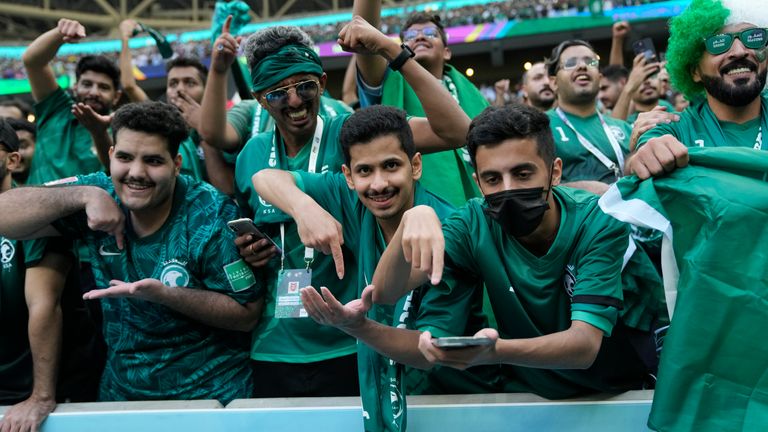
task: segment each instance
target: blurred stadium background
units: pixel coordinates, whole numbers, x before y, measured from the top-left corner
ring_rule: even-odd
[[[667,49],[667,20],[683,10],[690,0],[657,1],[653,0],[516,0],[506,1],[484,0],[449,0],[435,1],[383,0],[382,31],[396,37],[404,16],[413,11],[429,11],[440,15],[448,30],[453,57],[451,63],[466,74],[476,85],[492,94],[492,85],[497,79],[508,78],[516,83],[530,64],[546,57],[553,46],[565,39],[580,38],[593,43],[601,57],[607,60],[610,50],[612,22],[626,19],[632,23],[632,33],[625,46],[625,60],[630,63],[632,57],[630,45],[636,38],[651,37],[659,51]],[[87,27],[88,37],[83,43],[62,46],[53,68],[64,88],[73,80],[74,65],[81,54],[103,53],[116,59],[120,46],[117,26],[122,19],[132,18],[157,29],[166,35],[176,53],[200,56],[207,65],[210,52],[211,20],[214,12],[215,0],[13,0],[0,2],[0,98],[19,97],[30,100],[28,86],[20,58],[27,44],[40,34],[54,27],[58,19],[64,17],[78,20]],[[239,34],[246,35],[262,27],[277,24],[298,25],[310,34],[316,42],[329,77],[329,91],[335,97],[340,98],[344,70],[350,57],[335,44],[337,32],[351,17],[352,0],[247,0],[252,21]],[[151,97],[159,97],[165,90],[164,63],[151,37],[142,36],[131,40],[135,67],[134,74]]]

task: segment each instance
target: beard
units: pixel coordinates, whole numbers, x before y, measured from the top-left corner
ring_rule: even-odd
[[[726,83],[722,76],[712,76],[701,74],[702,84],[707,93],[719,101],[727,105],[737,107],[742,107],[747,105],[753,101],[759,96],[766,84],[766,78],[768,74],[768,68],[761,72],[757,72],[757,77],[755,81],[744,83],[740,83],[738,79],[735,84]],[[753,70],[757,71],[757,67],[753,63],[745,61],[735,61],[722,69],[723,73],[738,67],[748,67]]]

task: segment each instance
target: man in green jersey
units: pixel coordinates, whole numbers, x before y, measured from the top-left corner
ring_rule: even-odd
[[[35,430],[60,401],[67,400],[81,402],[96,400],[99,378],[103,364],[103,353],[96,349],[95,329],[84,307],[75,271],[67,278],[68,270],[74,260],[68,249],[72,245],[65,242],[18,241],[0,236],[0,376],[0,405],[15,405],[8,408],[0,421],[0,431],[22,431]],[[20,161],[20,141],[9,123],[0,118],[0,194],[14,187],[10,174]]]
[[[209,80],[206,92],[202,102],[201,133],[206,140],[219,149],[236,156],[249,139],[261,133],[274,130],[275,122],[269,112],[255,99],[243,100],[226,112],[227,75],[232,59],[227,57],[223,51],[214,49],[211,58],[212,69],[209,73]],[[330,118],[335,116],[352,112],[351,107],[323,93],[320,97],[320,114]],[[314,45],[308,34],[296,27],[289,27],[281,36],[286,39],[281,43],[299,44],[314,49]],[[214,47],[228,43],[240,43],[240,38],[234,38],[229,32],[229,21],[224,24],[222,33],[214,43]]]
[[[346,270],[335,267],[331,258],[303,245],[292,218],[269,204],[253,191],[251,176],[265,168],[313,172],[340,171],[343,159],[338,139],[341,127],[350,114],[327,117],[319,113],[320,99],[327,78],[316,53],[302,43],[295,43],[295,27],[278,26],[261,30],[248,38],[244,49],[251,71],[254,96],[275,120],[275,130],[252,137],[238,156],[235,174],[236,197],[263,232],[274,240],[281,252],[265,239],[240,236],[237,243],[243,256],[253,267],[261,267],[267,288],[264,315],[253,335],[252,355],[257,384],[257,395],[275,397],[300,396],[331,396],[358,394],[354,339],[335,329],[319,325],[307,317],[298,304],[279,303],[278,298],[300,269],[310,273],[313,283],[331,287],[336,295],[348,302],[357,297],[355,260],[349,259]],[[462,147],[469,120],[447,91],[437,82],[397,44],[364,21],[356,18],[340,32],[344,49],[384,56],[392,61],[390,65],[409,80],[421,98],[430,119],[413,117],[407,121],[413,132],[415,145],[421,151],[436,151]],[[234,38],[220,38],[221,45],[214,47],[231,63],[236,52],[237,42]]]
[[[303,244],[317,249],[338,251],[333,255],[342,259],[339,252],[342,244],[356,257],[358,270],[357,280],[358,294],[371,281],[380,256],[397,228],[403,213],[415,205],[431,206],[441,219],[451,214],[454,208],[424,189],[418,181],[421,175],[421,155],[415,151],[405,112],[392,107],[374,106],[363,109],[352,115],[343,127],[340,138],[345,160],[341,173],[310,173],[299,171],[262,170],[253,177],[255,192],[295,218]],[[365,431],[405,429],[405,394],[407,381],[414,377],[412,373],[405,379],[403,366],[379,355],[363,344],[358,344],[358,368],[360,379],[360,390],[363,402]],[[378,305],[367,312],[368,317],[382,324],[411,329],[419,319],[419,308],[433,293],[421,287],[401,299],[394,306]],[[475,303],[481,308],[482,291]]]
[[[409,16],[403,24],[399,35],[403,49],[409,50],[414,59],[447,89],[469,117],[473,118],[489,105],[476,86],[459,71],[448,63],[451,58],[451,51],[447,44],[447,37],[439,16],[423,12],[416,12]],[[379,104],[394,106],[405,110],[409,115],[420,116],[426,115],[421,101],[414,92],[413,86],[400,75],[390,72],[384,59],[380,57],[355,55],[357,71],[357,84],[361,107]],[[424,174],[421,181],[424,187],[455,206],[462,206],[468,199],[479,195],[471,178],[472,169],[465,148],[423,156]],[[353,14],[358,15],[376,27],[380,27],[381,15],[381,2],[373,0],[355,0],[353,4]]]
[[[106,125],[93,120],[95,115],[108,115],[121,96],[119,88],[119,69],[109,60],[102,56],[86,56],[79,61],[76,68],[76,82],[73,89],[74,97],[59,87],[50,64],[62,44],[77,42],[85,37],[85,28],[77,21],[61,19],[55,28],[41,35],[29,45],[22,57],[31,87],[32,96],[36,102],[35,107],[38,131],[35,157],[32,162],[28,184],[39,184],[58,179],[101,170],[106,162],[106,154],[111,143]]]
[[[596,392],[616,392],[640,387],[647,371],[629,337],[651,337],[623,326],[617,319],[622,302],[620,282],[621,261],[616,259],[627,248],[628,228],[599,211],[597,195],[559,186],[563,162],[556,158],[547,116],[529,107],[514,105],[501,108],[490,108],[473,120],[468,137],[468,147],[476,167],[476,180],[486,199],[474,199],[441,223],[431,208],[421,205],[406,211],[377,267],[372,295],[375,302],[393,302],[411,289],[430,280],[443,295],[429,300],[430,309],[451,311],[452,320],[432,320],[424,331],[396,329],[364,319],[363,313],[370,305],[371,295],[344,307],[323,289],[323,298],[312,289],[301,290],[308,312],[320,321],[341,327],[374,349],[404,363],[426,368],[439,364],[460,368],[481,364],[502,364],[503,391],[512,392],[531,392],[550,398],[564,398]],[[434,346],[432,335],[461,335],[468,315],[465,301],[484,281],[498,322],[498,329],[483,329],[475,334],[492,340],[491,346],[449,350]]]
[[[0,218],[0,234],[17,237],[63,236],[84,238],[91,254],[98,289],[85,293],[85,299],[102,299],[105,338],[108,350],[106,367],[102,377],[99,396],[101,400],[218,399],[225,403],[235,398],[250,397],[253,386],[247,351],[247,333],[255,326],[261,311],[260,289],[250,269],[240,258],[232,244],[233,238],[225,223],[240,216],[235,204],[206,184],[179,175],[181,161],[177,147],[187,136],[187,126],[176,108],[158,101],[127,105],[116,112],[112,124],[115,144],[110,150],[111,179],[101,172],[69,180],[74,186],[15,189],[0,195],[0,206],[5,209]]]
[[[663,106],[668,113],[674,113],[674,107],[662,97],[659,75],[665,64],[654,61],[647,61],[644,54],[638,54],[634,60],[633,67],[626,84],[621,91],[619,98],[611,112],[611,116],[634,124],[640,113],[648,112],[659,106]]]
[[[763,138],[768,130],[768,99],[762,92],[765,87],[768,65],[766,48],[768,17],[753,8],[734,0],[697,0],[682,14],[674,19],[671,25],[667,67],[673,87],[681,91],[692,104],[680,116],[680,122],[659,125],[640,136],[637,150],[628,161],[628,169],[643,179],[663,174],[687,165],[689,147],[736,146],[763,149]]]
[[[563,160],[563,184],[601,194],[622,175],[625,155],[629,152],[628,144],[632,128],[624,121],[605,116],[597,111],[597,98],[600,83],[599,60],[592,46],[587,42],[579,40],[571,40],[563,42],[553,49],[551,57],[547,61],[548,74],[558,99],[558,107],[547,112],[555,141],[557,155]]]

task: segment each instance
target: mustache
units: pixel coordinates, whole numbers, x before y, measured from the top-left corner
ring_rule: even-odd
[[[143,187],[151,187],[155,185],[155,183],[146,179],[131,177],[126,177],[128,178],[123,178],[121,181],[122,184],[130,184]]]
[[[394,187],[390,186],[381,191],[377,192],[371,191],[369,190],[364,193],[365,198],[377,198],[382,196],[393,195],[398,191],[398,189]]]

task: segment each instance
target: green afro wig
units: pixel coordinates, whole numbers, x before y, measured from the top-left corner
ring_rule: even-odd
[[[681,14],[670,21],[670,38],[667,53],[667,68],[672,86],[685,95],[688,100],[693,100],[704,93],[704,89],[701,83],[694,82],[691,73],[699,63],[705,49],[703,40],[719,31],[725,24],[730,12],[719,0],[693,0],[687,9]]]

